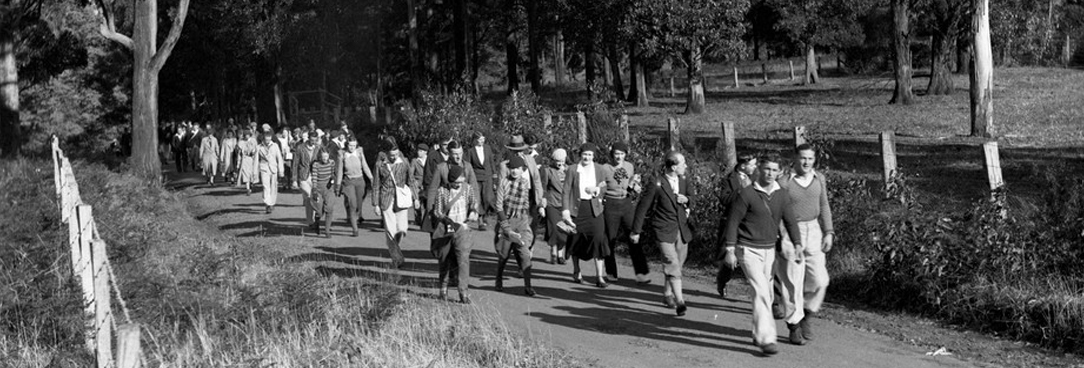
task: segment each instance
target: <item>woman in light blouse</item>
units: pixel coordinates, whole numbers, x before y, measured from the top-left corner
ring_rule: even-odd
[[[601,196],[606,185],[607,177],[612,174],[605,166],[594,163],[595,154],[599,151],[596,145],[588,142],[580,146],[580,160],[576,167],[568,167],[564,185],[562,216],[564,222],[574,224],[576,229],[574,234],[570,234],[567,244],[571,251],[574,266],[573,282],[582,283],[579,260],[594,260],[597,278],[596,286],[603,288],[608,286],[602,275],[604,269],[603,260],[610,252],[606,239]]]

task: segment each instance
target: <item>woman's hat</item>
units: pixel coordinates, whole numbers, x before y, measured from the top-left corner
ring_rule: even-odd
[[[579,148],[579,152],[581,153],[589,151],[597,153],[598,151],[598,147],[594,143],[588,142],[584,142]]]

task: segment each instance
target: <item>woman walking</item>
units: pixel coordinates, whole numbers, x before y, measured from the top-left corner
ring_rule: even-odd
[[[237,181],[239,187],[243,182],[246,188],[247,196],[252,194],[251,185],[257,180],[258,176],[256,156],[257,150],[257,144],[252,138],[253,133],[246,129],[243,134],[243,140],[238,143],[238,150],[240,159],[240,163],[238,168],[239,174]]]
[[[588,142],[580,146],[580,163],[574,168],[569,168],[564,185],[562,218],[564,222],[574,224],[576,229],[569,239],[567,244],[571,248],[574,269],[573,274],[573,282],[582,283],[579,260],[594,260],[597,278],[596,286],[603,288],[608,286],[603,277],[604,259],[610,252],[606,237],[602,202],[600,196],[605,188],[608,177],[611,173],[602,165],[597,165],[593,160],[598,149],[595,144]]]
[[[567,154],[564,149],[558,148],[551,153],[551,163],[540,171],[541,178],[544,191],[544,197],[547,201],[547,205],[544,209],[543,215],[546,221],[544,239],[550,247],[550,264],[566,264],[566,247],[567,235],[558,229],[558,225],[562,220],[562,206],[567,167]]]
[[[236,166],[235,153],[238,144],[234,130],[226,130],[224,139],[220,143],[220,150],[219,154],[220,162],[220,171],[227,183],[233,181],[233,175],[235,175]]]
[[[384,154],[377,160],[373,182],[375,189],[371,199],[376,214],[382,218],[387,243],[391,256],[393,268],[400,268],[404,262],[404,257],[401,250],[400,245],[408,230],[408,217],[407,210],[417,206],[417,198],[412,189],[412,179],[409,173],[409,164],[402,157],[397,145],[393,139],[389,138],[384,141]]]

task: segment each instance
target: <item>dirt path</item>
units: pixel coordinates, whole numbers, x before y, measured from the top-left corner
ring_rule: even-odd
[[[605,290],[594,287],[593,267],[587,266],[584,285],[571,283],[571,265],[548,265],[549,247],[541,241],[536,245],[534,266],[536,297],[526,297],[516,271],[508,272],[503,294],[494,291],[495,258],[491,232],[476,232],[471,271],[474,307],[495,311],[513,328],[565,349],[602,367],[708,367],[731,366],[786,367],[969,367],[974,365],[951,356],[926,356],[924,351],[879,334],[861,331],[821,319],[815,321],[817,339],[806,347],[780,343],[780,354],[766,359],[751,342],[749,289],[743,285],[734,287],[730,300],[719,299],[710,280],[691,279],[685,282],[688,314],[680,318],[662,304],[662,275],[657,270],[652,273],[652,284],[642,288],[625,278]],[[243,189],[222,186],[208,187],[194,175],[172,175],[171,187],[185,189],[197,217],[235,236],[280,237],[298,248],[291,261],[306,262],[322,272],[344,276],[385,276],[389,261],[383,235],[370,207],[365,207],[367,221],[358,238],[350,237],[340,200],[331,239],[315,238],[305,227],[300,193],[280,193],[279,204],[271,215],[265,214],[259,191],[247,197]],[[428,251],[428,235],[413,227],[402,246],[408,264],[389,278],[412,284],[435,294],[436,263]],[[622,264],[619,275],[632,276],[631,267]],[[785,339],[785,325],[780,321],[777,326],[781,341]],[[450,308],[465,307],[449,303]]]

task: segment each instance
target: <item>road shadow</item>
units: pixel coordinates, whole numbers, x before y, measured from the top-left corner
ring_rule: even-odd
[[[621,335],[645,339],[671,342],[691,346],[724,350],[760,356],[760,351],[751,347],[751,337],[749,331],[736,329],[731,327],[688,320],[669,314],[660,313],[633,308],[621,297],[614,297],[617,293],[608,289],[587,291],[577,288],[566,289],[546,288],[536,288],[540,295],[592,304],[592,307],[556,306],[555,309],[567,312],[568,316],[534,312],[525,315],[537,318],[543,323],[552,324],[611,335]]]

